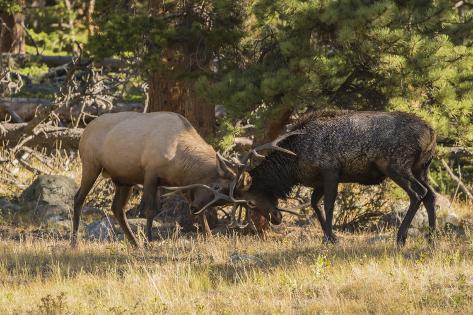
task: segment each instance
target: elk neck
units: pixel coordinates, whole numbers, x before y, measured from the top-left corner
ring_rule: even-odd
[[[286,198],[294,186],[298,184],[300,177],[298,173],[297,162],[297,157],[291,156],[282,152],[273,152],[266,157],[261,163],[250,171],[253,183],[251,187],[251,191],[264,194],[276,198]],[[283,146],[290,149],[289,146]]]
[[[179,166],[180,172],[185,176],[182,176],[179,185],[185,185],[197,183],[206,183],[218,177],[216,166],[217,161],[215,151],[211,150],[207,147],[189,146],[185,146],[181,152],[183,153],[179,161]]]

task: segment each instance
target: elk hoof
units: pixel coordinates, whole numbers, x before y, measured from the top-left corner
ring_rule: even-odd
[[[398,235],[397,239],[397,243],[396,241],[398,247],[400,248],[404,246],[405,246],[406,241],[407,237],[407,235]]]
[[[323,244],[336,244],[338,241],[337,237],[332,233],[330,236],[324,235],[323,240]]]
[[[425,237],[429,244],[433,244],[437,235],[435,229],[430,229],[430,227],[428,231],[425,235]]]

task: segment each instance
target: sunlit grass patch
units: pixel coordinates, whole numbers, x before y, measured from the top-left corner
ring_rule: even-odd
[[[312,239],[303,241],[296,237],[269,236],[266,240],[248,236],[185,237],[156,241],[148,249],[134,250],[124,243],[82,243],[77,250],[70,249],[67,242],[47,239],[30,239],[24,242],[12,241],[0,241],[0,313],[97,314],[213,313],[219,314],[258,313],[325,313],[329,314],[352,313],[381,313],[385,314],[414,313],[468,313],[473,311],[473,247],[469,239],[460,240],[444,237],[438,240],[435,247],[431,247],[421,239],[410,239],[405,249],[397,249],[393,240],[369,242],[373,235],[343,235],[339,244],[327,246],[321,244],[319,231],[313,227],[307,227],[305,232]]]

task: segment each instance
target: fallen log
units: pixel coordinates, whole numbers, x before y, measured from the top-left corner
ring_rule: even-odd
[[[31,120],[35,117],[36,112],[39,107],[49,107],[54,105],[50,100],[34,98],[10,98],[0,97],[0,121],[5,121],[11,117],[14,122],[27,122]],[[142,113],[144,105],[139,103],[126,103],[120,102],[115,104],[114,104],[110,110],[100,109],[96,109],[92,110],[88,109],[85,110],[86,114],[91,115],[90,121],[93,116],[98,116],[105,113],[112,112],[134,111]],[[73,106],[67,109],[65,108],[58,108],[55,112],[62,122],[68,123],[72,121],[72,120],[77,121],[77,119],[81,113],[80,106]]]
[[[33,61],[46,64],[49,67],[55,67],[71,63],[78,57],[70,56],[56,56],[40,55],[18,54],[2,53],[2,57],[11,58],[17,63],[21,65],[21,63],[28,61]],[[94,63],[101,66],[115,70],[121,69],[127,66],[127,62],[125,60],[114,58],[106,58],[102,60],[94,60]],[[92,61],[88,58],[82,57],[81,60],[81,65],[87,65]]]
[[[459,187],[465,194],[470,200],[473,200],[473,195],[466,186],[460,178],[454,174],[452,170],[449,166],[447,162],[443,159],[441,159],[441,162],[443,166],[452,179],[457,183]]]
[[[58,108],[55,104],[50,106],[41,106],[36,110],[35,117],[27,123],[2,123],[0,130],[0,145],[10,149],[14,155],[23,147],[39,148],[45,148],[49,151],[56,148],[69,149],[77,149],[82,129],[76,129],[54,126],[45,122],[51,113]]]
[[[33,120],[35,113],[39,106],[50,106],[52,105],[51,101],[42,99],[30,98],[12,98],[0,97],[0,121],[5,121],[11,117],[14,122],[23,122]]]
[[[47,124],[40,124],[35,127],[35,132],[31,134],[25,133],[28,123],[4,123],[0,132],[0,146],[12,149],[19,149],[19,147],[24,146],[31,148],[45,148],[49,151],[58,148],[69,150],[77,150],[80,138],[84,129],[80,128],[69,128],[52,126]]]

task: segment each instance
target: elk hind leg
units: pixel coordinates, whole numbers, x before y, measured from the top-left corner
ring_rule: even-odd
[[[429,230],[426,236],[429,242],[433,242],[433,236],[435,232],[436,228],[436,213],[435,209],[436,205],[436,195],[434,191],[431,187],[428,181],[428,177],[427,175],[428,169],[425,169],[416,177],[419,181],[427,190],[426,196],[422,199],[423,204],[426,209],[428,217],[429,225]]]
[[[144,188],[143,192],[144,208],[146,219],[146,233],[148,242],[152,242],[152,227],[154,218],[156,214],[156,210],[159,196],[157,196],[158,192],[158,188],[160,183],[159,177],[153,176],[145,178]]]
[[[125,185],[115,184],[116,190],[114,198],[112,204],[112,209],[113,213],[128,240],[134,247],[138,247],[138,242],[136,238],[132,232],[125,215],[124,207],[125,207],[129,198],[131,190],[131,186]]]
[[[79,189],[75,195],[74,200],[73,219],[73,223],[71,239],[71,246],[74,247],[77,245],[77,235],[80,221],[80,217],[82,210],[83,205],[88,194],[93,187],[97,178],[100,175],[101,169],[100,167],[83,163],[82,172],[81,184]]]
[[[410,169],[406,170],[400,168],[390,167],[387,170],[387,175],[398,185],[407,193],[410,199],[410,205],[400,226],[397,237],[397,242],[400,246],[404,245],[407,237],[407,232],[410,225],[419,207],[421,202],[426,196],[428,192],[427,188],[415,178]]]

